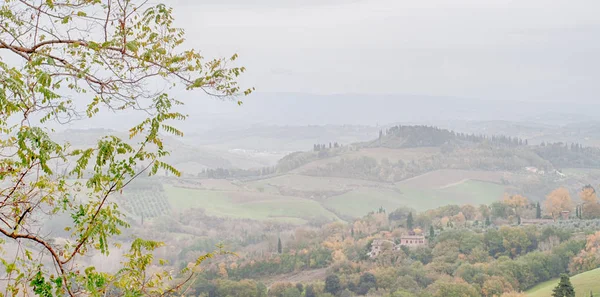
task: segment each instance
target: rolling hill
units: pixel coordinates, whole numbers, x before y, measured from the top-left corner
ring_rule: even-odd
[[[499,136],[468,135],[427,126],[397,126],[381,132],[378,139],[346,145],[334,143],[313,144],[313,150],[290,154],[281,159],[275,167],[240,171],[232,167],[231,159],[225,158],[226,154],[218,155],[225,168],[219,168],[221,175],[188,174],[182,179],[162,177],[169,210],[177,211],[193,208],[203,208],[209,216],[292,222],[299,224],[314,221],[352,220],[382,207],[389,211],[406,206],[420,211],[450,204],[489,204],[502,198],[504,192],[524,194],[532,200],[541,200],[551,190],[559,186],[566,186],[577,191],[594,176],[598,151],[579,146],[555,144],[546,146],[530,145],[523,139]],[[186,173],[201,170],[207,166],[203,158],[213,158],[202,149],[172,141],[174,147],[171,162]],[[557,152],[569,158],[556,158]],[[568,165],[587,167],[571,169]],[[563,154],[566,149],[570,154]]]

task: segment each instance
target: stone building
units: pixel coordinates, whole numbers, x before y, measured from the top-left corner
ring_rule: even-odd
[[[424,236],[422,235],[404,235],[400,237],[400,242],[399,246],[406,246],[410,247],[417,246],[422,246],[426,244],[426,240]]]
[[[366,255],[372,258],[379,256],[383,251],[395,251],[399,250],[403,246],[412,247],[423,246],[427,244],[426,238],[422,235],[417,235],[411,234],[409,235],[404,235],[400,237],[400,242],[401,243],[397,244],[389,240],[383,239],[376,239],[372,241],[371,247],[371,251]]]
[[[381,239],[374,239],[371,245],[371,250],[367,255],[372,258],[374,258],[378,256],[381,252],[388,250],[395,250],[397,245],[393,242],[389,240]]]

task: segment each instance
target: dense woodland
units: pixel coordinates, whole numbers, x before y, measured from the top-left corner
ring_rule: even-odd
[[[299,227],[274,223],[208,217],[201,211],[193,209],[181,215],[179,219],[166,218],[152,221],[154,233],[146,234],[164,239],[172,234],[194,233],[197,239],[168,240],[173,243],[167,260],[182,266],[218,243],[216,238],[220,238],[227,248],[237,251],[237,255],[218,258],[211,262],[187,289],[187,296],[271,296],[275,297],[310,296],[371,296],[394,297],[421,296],[425,297],[470,296],[476,297],[515,296],[541,282],[559,277],[563,272],[571,275],[600,267],[600,221],[600,205],[593,186],[585,186],[579,193],[578,204],[563,187],[552,191],[543,203],[533,202],[520,195],[506,195],[501,201],[488,205],[450,205],[418,213],[408,207],[389,211],[379,207],[366,216],[350,223],[336,222]],[[373,259],[367,255],[374,239],[388,239],[393,241],[410,231],[427,236],[428,244],[420,247],[385,250]],[[296,281],[289,281],[292,275],[311,275]],[[561,217],[560,213],[566,210],[573,211],[569,218]],[[541,219],[540,224],[523,224],[537,219]]]

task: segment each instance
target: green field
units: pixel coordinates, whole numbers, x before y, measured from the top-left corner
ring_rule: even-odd
[[[389,189],[366,188],[362,188],[344,194],[326,199],[323,203],[328,209],[332,209],[337,213],[345,216],[356,217],[360,217],[365,215],[371,211],[376,211],[381,207],[387,210],[393,210],[409,202],[397,192]]]
[[[412,207],[418,210],[423,210],[432,209],[443,205],[454,204],[462,205],[467,204],[477,205],[482,204],[490,204],[501,199],[505,191],[504,186],[493,183],[473,180],[466,181],[442,188],[432,189],[424,189],[405,187],[398,187],[403,195],[408,198],[411,203]]]
[[[291,174],[235,185],[223,180],[202,180],[202,189],[189,189],[171,186],[165,187],[169,201],[173,209],[205,208],[207,214],[224,217],[245,218],[262,220],[272,219],[301,222],[317,218],[338,219],[330,210],[344,217],[361,217],[382,207],[389,211],[405,206],[421,211],[449,204],[488,204],[499,200],[504,193],[504,186],[492,182],[464,179],[471,176],[479,176],[483,179],[493,180],[497,173],[462,171],[439,171],[419,177],[408,182],[402,182],[395,185],[362,180],[330,177],[319,177]],[[299,192],[329,192],[338,192],[343,194],[327,198],[307,199],[310,197],[293,197]]]
[[[363,216],[370,211],[376,211],[380,206],[389,211],[391,211],[401,206],[407,206],[419,211],[430,209],[449,204],[471,204],[475,205],[484,204],[489,204],[500,199],[504,192],[504,187],[497,184],[486,182],[469,180],[446,187],[435,189],[424,189],[401,186],[396,190],[380,188],[362,188],[337,196],[326,199],[323,204],[329,209],[332,209],[342,215],[357,217]]]
[[[590,291],[592,291],[595,296],[600,296],[600,282],[598,281],[600,278],[600,269],[597,269],[583,273],[578,274],[570,278],[571,282],[575,289],[576,297],[585,297],[590,296]],[[532,297],[550,297],[554,288],[558,284],[559,280],[555,279],[540,284],[527,291],[527,296]]]
[[[428,189],[435,188],[443,188],[473,180],[500,184],[504,176],[508,177],[510,174],[503,172],[495,171],[467,170],[446,169],[442,170],[436,170],[396,183],[400,187],[404,187]]]
[[[357,179],[333,177],[325,177],[311,176],[296,174],[287,174],[267,179],[265,179],[248,183],[250,188],[256,188],[263,187],[267,189],[270,187],[279,187],[293,190],[304,191],[336,191],[348,189],[353,189],[365,186],[375,187],[383,185],[377,182]]]
[[[331,220],[339,220],[336,215],[323,208],[319,203],[312,200],[283,196],[260,193],[225,191],[218,191],[202,190],[181,188],[170,186],[165,186],[165,190],[171,207],[176,210],[184,210],[192,208],[201,208],[205,210],[208,215],[224,217],[243,218],[259,220],[275,220],[296,223],[303,223],[312,219],[323,218]]]

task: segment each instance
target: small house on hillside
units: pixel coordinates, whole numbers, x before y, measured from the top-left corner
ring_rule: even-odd
[[[370,252],[366,254],[371,258],[374,258],[378,256],[384,251],[395,251],[399,250],[403,246],[410,247],[414,247],[423,246],[427,244],[426,238],[422,235],[415,235],[414,233],[409,235],[404,235],[400,237],[400,243],[396,244],[390,240],[382,239],[375,239],[372,243]]]
[[[421,246],[426,244],[426,240],[424,236],[422,235],[402,235],[400,239],[400,246],[406,246],[410,247],[417,246]]]

